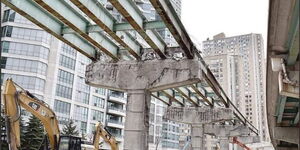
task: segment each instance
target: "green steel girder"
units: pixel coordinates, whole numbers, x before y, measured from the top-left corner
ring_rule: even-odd
[[[199,106],[199,103],[198,102],[193,100],[194,99],[191,99],[189,95],[189,91],[185,88],[181,87],[176,87],[178,88],[174,88],[177,92],[181,94],[182,96],[188,100],[195,106]]]
[[[205,73],[203,73],[203,76],[207,84],[212,88],[214,92],[228,109],[229,105],[230,100],[229,99],[220,85],[210,70],[206,70],[208,71]]]
[[[294,126],[295,125],[299,123],[299,111],[298,111],[293,122]]]
[[[176,12],[172,6],[171,2],[168,0],[150,0],[150,1],[157,12],[160,16],[173,36],[184,52],[186,54],[187,58],[192,59],[194,56],[194,49],[196,49],[196,48],[193,43],[183,25],[179,17],[178,17]]]
[[[164,22],[160,21],[147,21],[142,24],[144,24],[144,28],[145,30],[160,29],[166,28]],[[124,22],[122,23],[114,23],[112,31],[113,30],[114,32],[123,31],[134,30],[134,28],[128,23]],[[88,25],[87,30],[88,33],[98,32],[102,32],[104,31],[100,26],[96,25]],[[64,27],[63,32],[63,34],[66,34],[75,33],[75,31],[68,27]]]
[[[149,45],[160,57],[160,58],[165,59],[166,57],[164,53],[165,53],[166,45],[164,41],[162,39],[158,34],[157,32],[150,30],[145,30],[143,26],[145,25],[143,24],[146,19],[142,14],[135,4],[130,0],[108,0],[118,11],[141,36]]]
[[[139,43],[138,43],[126,33],[124,32],[120,32],[116,33],[113,31],[114,25],[116,21],[113,17],[98,1],[94,0],[71,0],[71,2],[83,12],[90,18],[102,29],[129,52],[132,55],[137,59],[141,59],[140,55],[141,57],[140,51],[141,47]]]
[[[74,34],[63,35],[62,32],[63,24],[43,10],[38,7],[34,2],[27,0],[1,0],[1,2],[9,7],[26,18],[34,23],[57,38],[69,45],[89,58],[93,60],[96,60],[97,51],[92,45],[88,43],[78,35]]]
[[[285,96],[279,96],[279,98],[277,104],[276,109],[277,123],[281,123],[282,121],[284,110],[286,102],[287,97]]]
[[[295,2],[294,9],[292,14],[291,21],[288,34],[288,39],[286,45],[287,49],[288,47],[288,52],[287,65],[294,65],[296,62],[297,58],[299,54],[299,0],[296,0]]]
[[[158,99],[163,102],[167,105],[170,106],[171,104],[171,103],[170,99],[165,96],[164,96],[158,92],[152,92],[151,95],[152,96],[157,99]]]
[[[198,95],[207,103],[211,106],[213,107],[213,102],[210,100],[208,98],[205,93],[201,93],[199,89],[197,89],[199,88],[194,85],[189,86],[194,90],[194,92]]]
[[[63,0],[33,0],[43,8],[49,12],[49,13],[57,18],[66,25],[68,26],[75,31],[83,38],[99,49],[114,60],[119,60],[118,56],[118,46],[116,45],[109,39],[105,36],[99,33],[94,33],[88,34],[86,33],[87,27],[89,23],[88,20],[85,19]]]
[[[287,97],[286,103],[287,102],[296,102],[300,103],[300,99],[291,97]]]
[[[298,112],[298,108],[297,107],[293,107],[295,108],[286,109],[285,108],[283,113],[297,113]]]
[[[143,26],[144,30],[160,29],[166,28],[165,24],[163,23],[165,22],[159,21],[153,20],[155,21],[145,21],[143,22]],[[135,30],[134,29],[131,25],[132,24],[127,23],[123,22],[125,23],[117,23],[115,24],[113,29],[115,32],[118,31]]]
[[[178,103],[182,106],[185,106],[183,99],[180,100],[175,97],[175,93],[174,90],[170,89],[165,90],[161,91],[161,92],[171,100],[172,100]]]

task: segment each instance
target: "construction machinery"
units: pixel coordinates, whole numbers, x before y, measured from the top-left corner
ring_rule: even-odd
[[[96,125],[96,130],[94,135],[94,139],[93,143],[94,147],[95,150],[98,150],[100,138],[101,137],[103,138],[105,142],[106,142],[111,146],[111,150],[118,150],[118,147],[117,142],[113,136],[106,130],[100,122],[99,121]]]
[[[3,99],[5,119],[7,132],[7,141],[11,150],[18,150],[20,147],[20,125],[21,107],[28,111],[42,122],[47,133],[51,150],[81,150],[81,144],[82,142],[80,137],[68,136],[61,136],[59,128],[58,121],[54,112],[44,101],[38,99],[34,95],[27,91],[22,88],[12,81],[12,79],[7,79],[4,86],[3,93]],[[100,137],[101,137],[110,145],[112,150],[118,150],[117,142],[113,136],[99,123],[98,123],[96,127],[96,131],[94,135],[94,140],[93,144],[95,150],[98,150]]]

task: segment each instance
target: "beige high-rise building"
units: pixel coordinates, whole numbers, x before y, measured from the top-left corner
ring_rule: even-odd
[[[220,84],[228,96],[234,103],[241,112],[259,131],[259,135],[262,141],[269,141],[269,136],[267,127],[265,101],[265,70],[264,51],[262,35],[260,34],[255,34],[251,33],[251,34],[242,35],[230,37],[220,36],[216,36],[211,40],[203,41],[203,49],[202,54],[204,59]]]

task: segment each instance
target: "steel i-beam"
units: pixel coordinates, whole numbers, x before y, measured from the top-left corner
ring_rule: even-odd
[[[141,13],[136,6],[131,0],[109,0],[109,1],[118,11],[131,25],[153,49],[160,57],[160,58],[165,59],[166,57],[164,53],[166,48],[166,45],[159,35],[158,36],[157,32],[150,30],[145,30],[144,27],[143,23],[146,19]]]
[[[80,36],[89,42],[116,61],[119,60],[118,55],[117,57],[118,50],[119,48],[111,41],[106,37],[105,36],[98,33],[92,34],[90,35],[86,33],[86,28],[89,22],[86,20],[77,12],[70,6],[67,5],[65,1],[42,0],[34,0],[34,1],[51,14],[57,18],[62,22],[78,33]]]
[[[71,0],[72,3],[76,6],[90,18],[110,36],[127,50],[132,55],[137,59],[141,59],[140,54],[140,52],[141,46],[135,41],[125,32],[119,32],[119,35],[113,31],[114,25],[116,21],[111,15],[98,1],[92,0]],[[127,41],[125,43],[124,39],[125,40]]]

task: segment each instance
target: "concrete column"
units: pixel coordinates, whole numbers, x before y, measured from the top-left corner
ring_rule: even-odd
[[[151,96],[149,91],[143,90],[130,90],[126,92],[128,92],[128,96],[126,110],[125,132],[124,143],[124,150],[147,150],[148,148],[148,144],[149,122],[149,112],[151,100]]]
[[[220,137],[220,146],[221,150],[229,150],[229,141],[228,137]]]
[[[193,150],[201,150],[205,149],[203,147],[203,125],[201,124],[192,124],[191,136],[191,140],[192,144],[191,143],[192,149]]]

